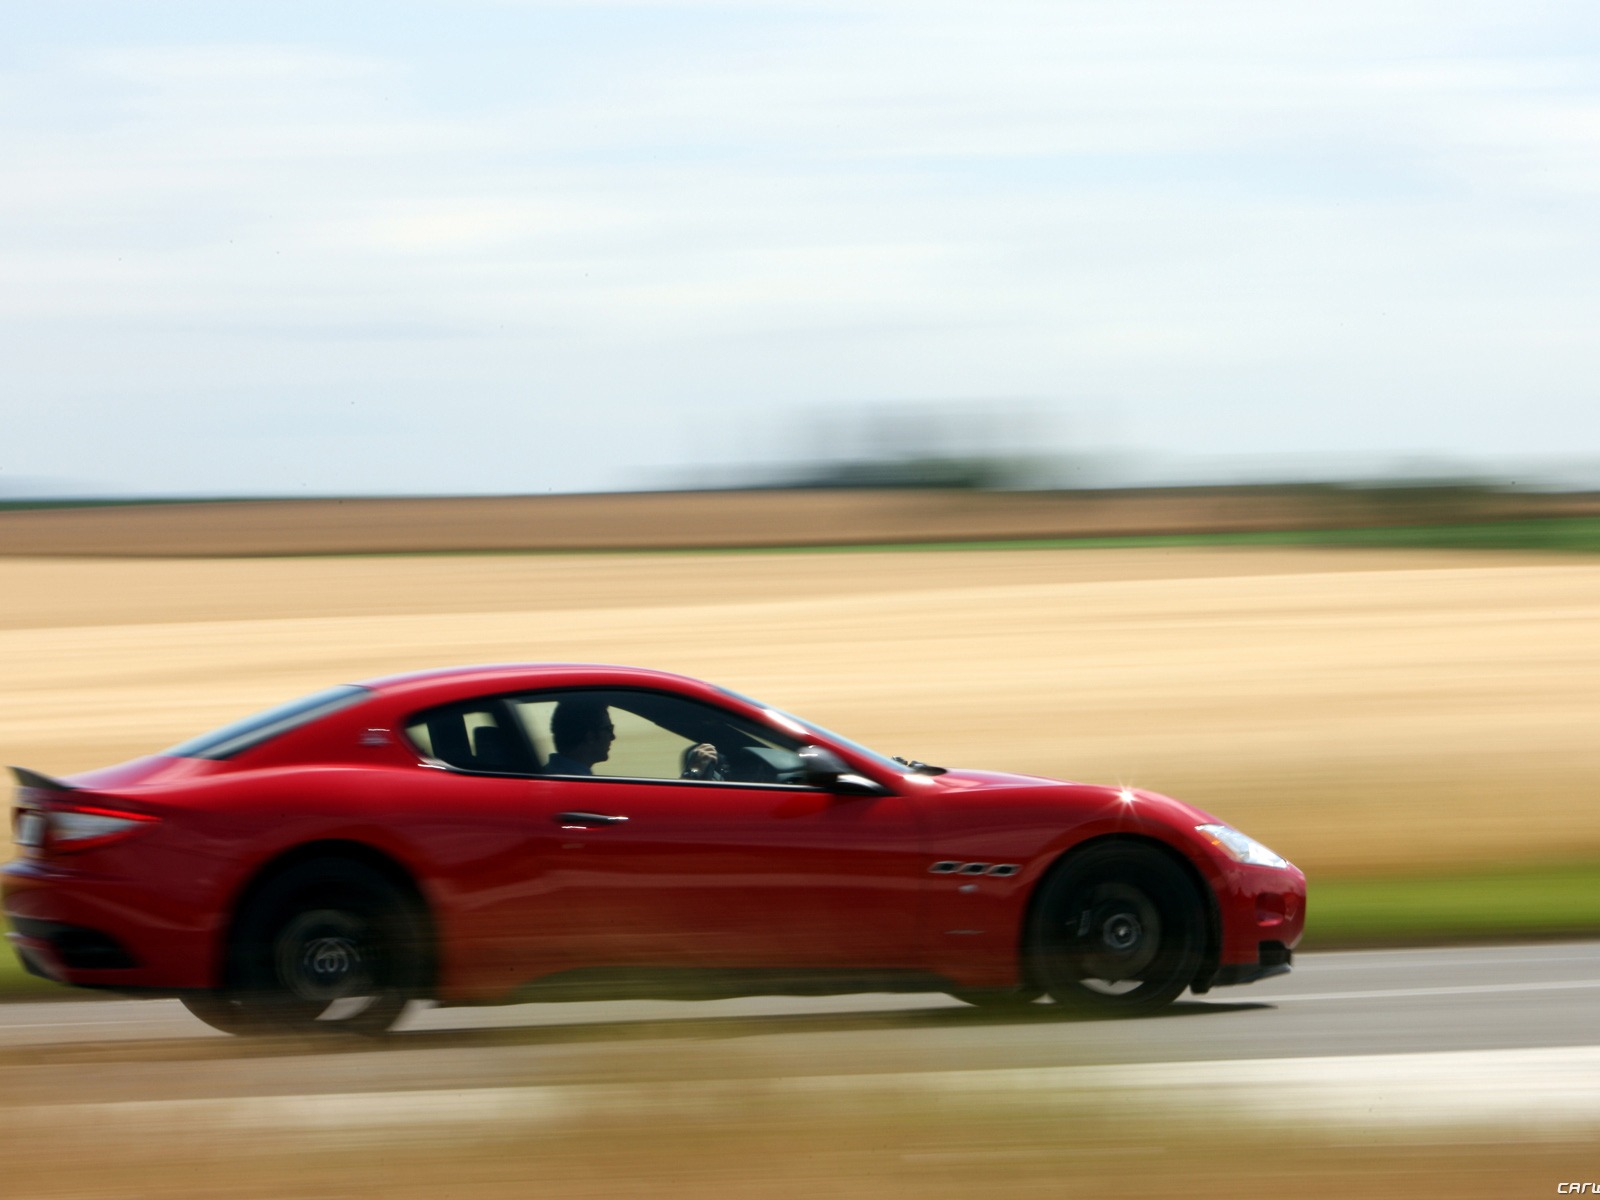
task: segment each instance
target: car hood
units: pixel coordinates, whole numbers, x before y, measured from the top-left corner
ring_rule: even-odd
[[[1028,789],[1030,800],[1058,803],[1079,810],[1126,802],[1136,805],[1145,815],[1159,815],[1177,824],[1189,827],[1202,824],[1226,824],[1213,815],[1191,804],[1157,792],[1139,788],[1068,781],[1020,774],[970,769],[951,769],[940,775],[928,777],[939,791],[961,794],[969,799],[974,793],[991,792],[1012,797],[1018,789]]]
[[[967,769],[948,769],[939,774],[925,777],[934,781],[941,789],[958,790],[1023,787],[1075,787],[1083,785],[1044,777],[994,771]]]

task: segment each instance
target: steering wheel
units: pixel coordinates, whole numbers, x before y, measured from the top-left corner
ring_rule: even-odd
[[[680,778],[694,780],[726,781],[727,777],[727,764],[715,745],[709,742],[702,742],[687,747],[682,753]]]

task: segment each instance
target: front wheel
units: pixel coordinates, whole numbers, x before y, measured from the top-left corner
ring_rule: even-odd
[[[229,951],[228,983],[224,991],[189,995],[182,1000],[190,1012],[217,1029],[234,1034],[273,1032],[346,1032],[373,1035],[389,1030],[421,987],[426,943],[417,903],[374,870],[357,863],[330,860],[300,864],[270,881],[242,910]]]
[[[1081,1012],[1108,1015],[1131,1015],[1152,1012],[1173,1002],[1193,980],[1202,960],[1204,929],[1202,901],[1186,872],[1166,854],[1151,847],[1114,843],[1092,847],[1068,860],[1045,884],[1031,923],[1032,973],[1056,1002]]]

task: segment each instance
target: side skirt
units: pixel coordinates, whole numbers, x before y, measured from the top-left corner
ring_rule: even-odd
[[[477,1006],[527,1003],[636,999],[675,1000],[712,1000],[761,995],[818,996],[869,993],[944,993],[960,986],[943,976],[911,971],[875,972],[795,971],[752,969],[685,969],[591,968],[558,973],[529,983],[506,997],[484,1002],[465,1002]],[[439,1007],[459,1006],[444,1002]]]

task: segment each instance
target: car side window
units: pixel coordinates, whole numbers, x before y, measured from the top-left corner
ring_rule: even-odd
[[[425,756],[459,769],[486,773],[529,774],[535,769],[520,725],[510,718],[501,702],[480,700],[438,708],[419,715],[406,725],[407,736]]]
[[[542,773],[553,775],[755,784],[799,784],[802,776],[797,739],[707,704],[659,692],[640,690],[582,690],[532,694],[512,699],[509,706],[522,723]]]

